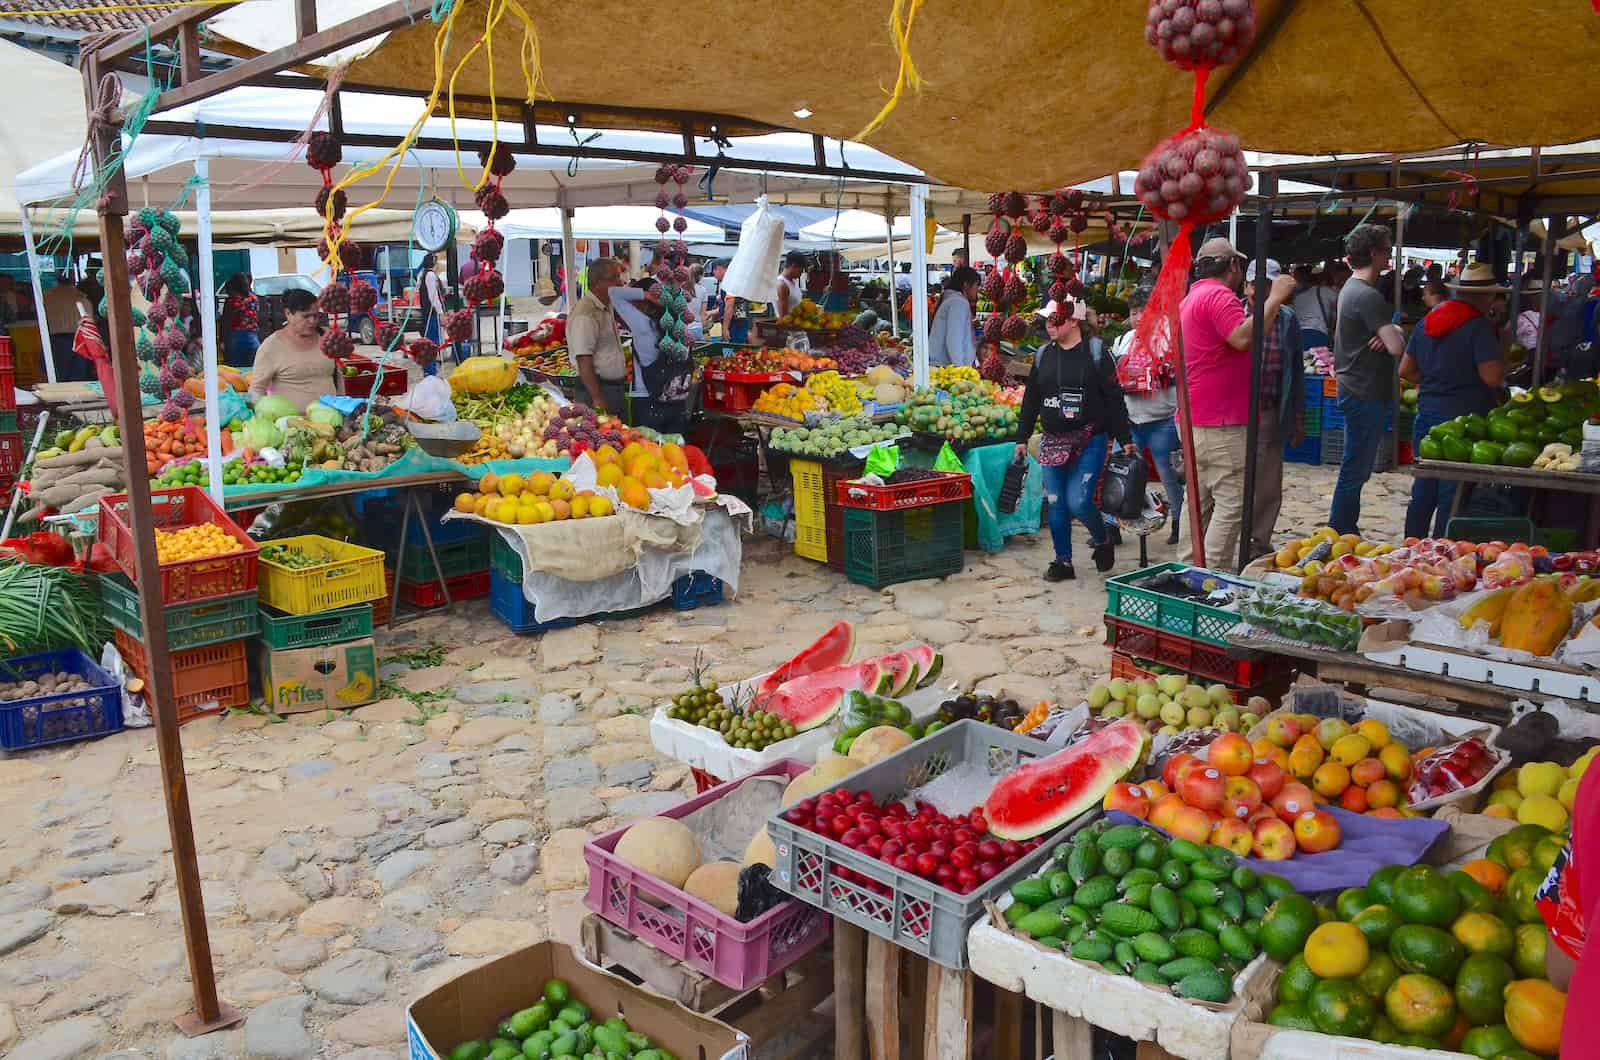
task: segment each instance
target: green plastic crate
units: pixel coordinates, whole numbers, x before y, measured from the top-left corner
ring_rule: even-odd
[[[165,610],[169,652],[176,652],[254,636],[259,632],[257,593],[252,591],[230,596],[206,599],[192,603],[168,605]],[[102,574],[99,579],[103,615],[111,626],[136,639],[144,638],[136,587],[122,574]]]
[[[850,581],[877,589],[891,584],[958,573],[964,568],[963,533],[966,501],[953,501],[890,512],[845,508],[843,528],[846,575]]]
[[[490,545],[488,536],[476,536],[460,541],[434,545],[441,570],[436,576],[432,559],[426,546],[408,545],[399,570],[401,580],[417,583],[437,581],[440,575],[446,579],[488,570],[490,566]],[[391,562],[394,557],[392,552],[389,556]]]
[[[10,433],[18,431],[18,415],[15,409],[10,410],[0,410],[0,433]]]
[[[1242,620],[1236,610],[1226,610],[1143,587],[1138,583],[1164,572],[1190,569],[1190,565],[1181,563],[1164,563],[1107,579],[1107,615],[1150,628],[1176,634],[1223,647],[1229,647],[1226,634]],[[1242,586],[1251,586],[1250,581],[1217,574],[1217,578]]]
[[[276,651],[336,643],[371,636],[374,630],[372,603],[363,603],[333,610],[303,615],[289,615],[265,608],[259,608],[261,638],[266,645]]]
[[[1536,528],[1532,544],[1542,545],[1553,554],[1577,550],[1578,545],[1578,533],[1576,529],[1562,527],[1544,528]]]
[[[523,578],[523,565],[520,555],[502,533],[496,532],[490,536],[490,561],[491,569],[498,572],[508,580],[521,585]]]
[[[1479,543],[1502,541],[1510,544],[1519,542],[1533,544],[1536,533],[1534,522],[1524,517],[1510,516],[1476,517],[1455,516],[1448,521],[1446,532],[1447,537],[1452,540]]]

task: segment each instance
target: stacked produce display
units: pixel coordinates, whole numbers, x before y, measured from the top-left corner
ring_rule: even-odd
[[[1422,459],[1558,471],[1579,471],[1578,453],[1583,443],[1582,425],[1600,410],[1600,389],[1593,380],[1581,380],[1516,392],[1486,415],[1463,415],[1436,426],[1421,440],[1418,454]]]

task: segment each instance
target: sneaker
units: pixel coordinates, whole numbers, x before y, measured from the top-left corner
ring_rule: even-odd
[[[1055,561],[1050,564],[1044,575],[1045,580],[1052,582],[1075,580],[1075,570],[1070,562]]]
[[[1178,518],[1173,518],[1170,523],[1169,534],[1167,540],[1167,544],[1172,545],[1178,544],[1180,537],[1180,527]]]
[[[1109,541],[1094,548],[1092,554],[1097,571],[1104,573],[1113,568],[1115,561],[1115,546]]]

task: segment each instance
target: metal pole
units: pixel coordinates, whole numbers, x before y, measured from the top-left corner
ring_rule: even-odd
[[[223,461],[220,418],[217,328],[212,249],[211,189],[209,183],[209,159],[199,157],[195,162],[195,171],[199,182],[196,195],[198,271],[200,288],[197,309],[201,319],[203,368],[204,372],[208,478],[210,493],[219,507],[224,504]]]
[[[1546,217],[1546,228],[1543,246],[1542,285],[1547,293],[1552,285],[1555,253],[1555,242],[1558,237],[1555,230],[1558,223],[1565,230],[1566,216]],[[1533,385],[1537,388],[1543,381],[1544,360],[1548,347],[1548,327],[1541,322],[1533,365]]]
[[[31,207],[25,204],[20,209],[21,224],[27,256],[43,357],[47,379],[52,383],[58,382],[52,347],[45,311],[42,286],[37,261],[37,255],[30,217]],[[106,395],[109,403],[111,395]]]
[[[888,289],[890,313],[891,333],[898,338],[900,332],[900,325],[898,313],[898,298],[896,282],[897,268],[894,246],[892,197],[886,193],[884,212],[886,223],[888,258]]]
[[[910,187],[910,218],[912,261],[912,299],[913,381],[916,386],[929,386],[929,335],[926,240],[922,220],[926,215],[927,187],[916,183]]]
[[[99,204],[100,245],[105,268],[108,329],[116,391],[108,397],[119,411],[127,485],[127,514],[134,547],[134,577],[138,591],[144,646],[150,663],[147,689],[155,720],[157,747],[195,1009],[174,1021],[184,1034],[194,1036],[240,1022],[242,1016],[236,1009],[219,1001],[200,881],[178,720],[167,628],[142,434],[132,427],[143,419],[130,302],[123,217],[128,209],[124,171],[115,168]],[[90,120],[90,135],[96,171],[102,170],[120,142],[120,131],[113,124]],[[91,59],[84,70],[87,105],[93,110],[98,92],[98,64]]]
[[[1519,207],[1519,216],[1514,241],[1513,268],[1511,274],[1512,290],[1510,296],[1510,319],[1514,325],[1521,312],[1522,289],[1525,273],[1524,256],[1528,231],[1528,221]]]
[[[570,314],[576,305],[575,294],[579,269],[577,265],[575,239],[573,233],[573,213],[562,200],[558,205],[561,219],[561,235],[563,266],[565,274],[565,288],[562,294],[562,303],[564,311]]]
[[[1252,330],[1248,416],[1246,430],[1245,476],[1243,486],[1241,529],[1235,571],[1244,568],[1249,562],[1254,528],[1254,508],[1257,466],[1257,449],[1260,433],[1259,393],[1261,389],[1265,338],[1265,302],[1270,283],[1266,275],[1267,250],[1269,241],[1272,203],[1277,184],[1276,173],[1261,170],[1255,243],[1255,295],[1249,307],[1253,320]]]
[[[972,216],[969,212],[962,215],[962,250],[967,259],[968,266],[972,265],[971,264],[970,237],[971,233],[971,222]]]
[[[1395,251],[1393,258],[1395,319],[1399,320],[1402,309],[1402,279],[1404,268],[1405,223],[1408,210],[1407,203],[1397,203],[1397,213]],[[1389,433],[1390,467],[1399,467],[1398,454],[1399,437],[1398,424],[1399,400],[1400,392],[1399,359],[1392,359],[1391,414],[1394,418],[1394,428]]]

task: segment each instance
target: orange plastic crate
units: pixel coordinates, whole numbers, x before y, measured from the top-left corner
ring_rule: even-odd
[[[218,526],[243,545],[239,552],[160,564],[162,603],[173,604],[252,591],[257,588],[259,546],[198,486],[188,486],[151,492],[153,522],[157,528],[171,530],[208,523]],[[135,547],[128,515],[129,504],[127,494],[110,494],[99,499],[98,540],[106,545],[117,565],[129,579],[137,584],[134,561]]]
[[[249,702],[249,677],[245,646],[250,637],[192,649],[171,654],[174,689],[180,723],[227,708],[246,706]],[[149,686],[150,670],[143,643],[119,630],[113,630],[114,641],[125,662]]]

